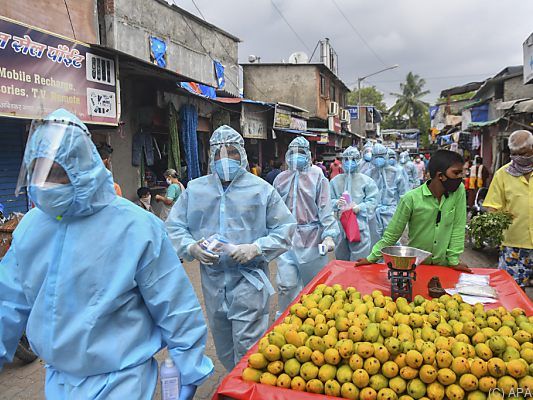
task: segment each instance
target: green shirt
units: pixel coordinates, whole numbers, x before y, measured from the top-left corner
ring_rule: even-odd
[[[381,258],[381,251],[383,247],[395,245],[400,238],[406,226],[408,226],[409,238],[409,246],[430,252],[433,254],[423,263],[428,264],[447,266],[456,266],[459,262],[459,256],[464,252],[466,220],[466,197],[464,185],[462,183],[456,192],[450,193],[448,197],[442,196],[440,204],[430,191],[427,185],[430,181],[410,191],[403,196],[382,238],[373,248],[371,254],[366,258],[371,262],[375,262]],[[436,223],[440,213],[440,222]]]
[[[181,194],[182,191],[180,185],[174,183],[168,186],[167,190],[166,197],[171,200],[172,200],[174,204]]]

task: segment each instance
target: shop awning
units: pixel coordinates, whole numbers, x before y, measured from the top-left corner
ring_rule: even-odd
[[[467,130],[477,129],[490,126],[495,125],[502,119],[500,118],[498,118],[496,119],[483,122],[473,122],[469,123]]]
[[[291,129],[287,129],[273,128],[277,131],[284,133],[294,134],[299,135],[311,137],[316,137],[319,135],[313,132],[305,131]]]
[[[496,105],[496,109],[501,110],[507,110],[512,109],[514,105],[525,100],[529,100],[527,99],[517,99],[511,101],[501,102]]]
[[[514,110],[518,113],[533,113],[533,98],[529,100],[523,101],[519,103],[514,106]]]

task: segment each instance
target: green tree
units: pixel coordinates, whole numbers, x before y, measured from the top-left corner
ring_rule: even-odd
[[[429,112],[428,108],[429,104],[420,99],[430,92],[422,89],[425,85],[425,80],[418,75],[408,72],[405,82],[400,84],[401,93],[390,93],[394,96],[398,99],[388,112],[397,117],[403,117],[407,119],[409,128],[415,128],[418,123],[421,116]]]
[[[372,105],[381,112],[384,112],[388,109],[384,101],[384,94],[378,90],[373,86],[369,87],[361,88],[361,102],[363,106],[368,105]],[[359,90],[352,90],[347,95],[347,104],[352,105],[358,105],[359,99]]]

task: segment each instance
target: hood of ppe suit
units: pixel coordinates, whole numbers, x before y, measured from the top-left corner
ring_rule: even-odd
[[[236,175],[239,175],[246,171],[248,164],[247,155],[244,146],[244,139],[236,130],[226,125],[223,125],[214,131],[210,139],[210,171],[215,174],[215,158],[218,152],[226,146],[232,146],[237,149],[240,155],[240,165],[241,171]]]
[[[311,165],[310,163],[311,157],[310,146],[308,140],[302,137],[297,137],[290,143],[285,158],[288,168],[293,171],[297,170],[302,171],[307,171]]]
[[[58,109],[43,119],[28,139],[23,160],[23,170],[30,171],[34,161],[38,158],[46,158],[54,161],[64,169],[74,189],[74,198],[71,204],[62,216],[87,216],[95,213],[113,201],[116,197],[111,174],[105,167],[91,139],[87,127],[74,115],[63,109]],[[60,138],[53,134],[58,132],[58,128],[62,129]],[[28,183],[31,180],[27,176]]]
[[[358,162],[361,158],[361,155],[358,149],[352,146],[351,146],[344,150],[342,154],[342,159],[345,160],[354,160]]]
[[[405,163],[409,161],[410,161],[409,151],[404,151],[400,153],[399,160],[401,163]]]
[[[378,143],[374,145],[372,149],[372,153],[373,157],[377,157],[379,156],[386,157],[388,151],[386,147],[381,144]]]

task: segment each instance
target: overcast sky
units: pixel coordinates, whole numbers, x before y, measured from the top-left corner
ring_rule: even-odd
[[[270,0],[194,0],[207,20],[240,38],[239,62],[247,62],[249,54],[260,56],[262,62],[279,62],[295,51],[303,51],[310,54],[319,40],[328,36],[339,57],[339,75],[350,88],[356,86],[357,77],[366,75],[393,64],[400,64],[399,68],[368,79],[367,84],[373,84],[386,95],[387,104],[391,105],[394,100],[388,93],[399,91],[399,83],[404,80],[406,74],[411,71],[426,79],[428,90],[432,91],[425,99],[433,103],[443,89],[489,77],[508,65],[522,65],[522,43],[533,31],[533,0],[292,0],[273,0],[305,45],[298,38],[280,16]],[[178,0],[178,5],[197,15],[198,13],[191,0]],[[359,34],[355,32],[336,7],[335,2]]]

